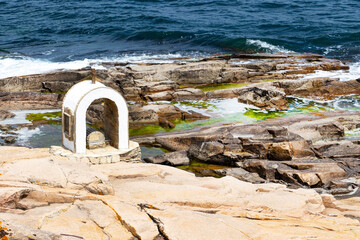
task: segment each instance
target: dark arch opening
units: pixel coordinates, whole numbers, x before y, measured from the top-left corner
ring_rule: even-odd
[[[86,131],[86,144],[87,148],[93,148],[97,148],[97,140],[102,140],[95,137],[97,136],[101,137],[100,133],[95,133],[95,131],[99,131],[104,135],[105,145],[110,145],[116,148],[120,147],[119,146],[119,138],[118,134],[119,126],[119,114],[117,106],[114,101],[104,98],[102,99],[98,99],[92,102],[88,108],[86,112],[86,120],[87,124]],[[91,133],[93,137],[93,146],[91,147],[91,143],[89,137]],[[101,143],[99,142],[98,147],[101,147]]]

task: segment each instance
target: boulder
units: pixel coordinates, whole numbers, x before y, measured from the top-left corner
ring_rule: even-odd
[[[133,106],[129,106],[129,122],[130,126],[134,125],[149,124],[158,124],[159,122],[159,117],[154,110],[145,108],[140,105],[131,105]]]
[[[332,180],[340,179],[344,179],[348,177],[348,174],[334,161],[327,159],[312,160],[306,159],[291,161],[273,161],[263,160],[249,159],[238,165],[248,171],[258,173],[260,177],[269,180],[280,180],[291,184],[302,185],[313,187],[328,187]]]
[[[225,148],[223,144],[219,142],[200,142],[202,143],[191,144],[188,151],[190,156],[197,159],[201,161],[223,165],[234,165],[234,161],[237,161],[234,159],[232,159],[223,154],[225,150]]]
[[[276,161],[272,161],[256,159],[248,159],[238,165],[248,171],[251,172],[257,173],[261,178],[272,181],[278,179],[278,169],[281,169],[292,170],[292,169],[284,164],[284,163]],[[295,182],[294,181],[290,179],[291,182]]]
[[[160,117],[159,120],[159,125],[163,128],[170,128],[168,129],[172,128],[175,128],[175,124],[162,117]]]
[[[16,141],[16,137],[14,136],[7,136],[6,138],[5,136],[4,142],[8,144],[11,144],[15,142]]]
[[[280,161],[284,161],[291,160],[293,155],[291,148],[289,143],[283,142],[279,143],[274,143],[270,144],[267,148],[267,159],[272,160]]]
[[[7,118],[12,118],[16,115],[15,114],[5,110],[0,110],[0,120],[9,119]]]
[[[256,87],[248,87],[241,89],[238,93],[238,98],[239,102],[240,102],[256,106],[260,108],[268,110],[273,109],[283,110],[284,109],[288,109],[288,103],[285,94],[279,91],[271,90],[267,89],[263,89]]]
[[[190,160],[188,156],[187,151],[174,151],[176,152],[167,153],[153,157],[145,158],[144,161],[148,163],[162,164],[166,165],[177,166],[184,165],[188,165],[190,164]]]

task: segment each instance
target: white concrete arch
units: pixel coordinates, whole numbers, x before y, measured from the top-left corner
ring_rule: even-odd
[[[100,99],[104,99],[104,115],[105,136],[109,139],[112,146],[118,149],[129,149],[128,108],[125,100],[120,93],[111,88],[107,87],[103,84],[98,82],[94,83],[90,81],[84,81],[75,85],[69,90],[64,99],[62,111],[63,111],[63,146],[72,151],[78,153],[86,153],[86,112],[93,101]],[[69,127],[66,124],[65,118],[69,118]]]

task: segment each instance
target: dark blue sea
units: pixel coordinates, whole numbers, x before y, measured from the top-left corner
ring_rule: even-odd
[[[102,61],[146,61],[155,58],[165,60],[172,57],[191,56],[203,56],[218,53],[292,52],[307,52],[323,54],[333,58],[360,62],[360,0],[354,0],[279,0],[275,1],[257,0],[227,0],[222,1],[198,0],[83,0],[0,0],[0,77],[44,72],[62,68],[73,69]]]

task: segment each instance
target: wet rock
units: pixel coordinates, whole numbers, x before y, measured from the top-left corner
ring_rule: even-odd
[[[178,151],[174,152],[168,153],[165,154],[153,157],[145,158],[144,161],[150,163],[161,164],[175,166],[185,165],[189,165],[190,161],[188,157],[187,151]]]
[[[9,119],[7,118],[12,118],[16,115],[15,114],[5,110],[0,110],[0,120]]]
[[[347,189],[352,189],[352,186],[356,185],[355,181],[348,181],[351,179],[346,179],[344,180],[332,180],[330,183],[330,189],[340,189],[338,188]]]
[[[146,109],[143,107],[139,105],[132,105],[134,106],[129,106],[129,123],[131,127],[131,125],[146,124],[158,124],[159,121],[159,117],[154,110],[150,109]]]
[[[15,143],[16,139],[16,137],[12,136],[7,136],[6,138],[5,136],[4,142],[8,144],[10,144]]]
[[[211,157],[213,157],[222,154],[224,151],[224,145],[218,142],[204,142],[200,144],[194,144],[190,146],[189,150],[189,154],[194,157],[200,160],[206,161],[207,160]]]
[[[167,129],[175,128],[175,124],[171,122],[164,118],[160,117],[159,120],[159,125],[163,128],[169,128]]]
[[[192,110],[190,110],[186,112],[182,112],[182,119],[185,120],[194,120],[207,119],[211,117],[206,116]]]
[[[268,180],[274,180],[279,179],[278,172],[278,168],[284,169],[291,170],[291,168],[280,162],[264,160],[256,159],[246,159],[240,166],[246,170],[250,172],[252,172],[256,173],[262,178]]]
[[[339,167],[340,166],[351,176],[357,175],[360,174],[360,162],[358,158],[337,158],[333,160],[335,160],[339,163]]]
[[[285,94],[279,91],[271,90],[267,89],[263,89],[256,87],[249,87],[241,89],[238,93],[238,98],[239,102],[240,102],[256,106],[260,108],[268,110],[273,109],[280,109],[280,110],[289,108],[288,107],[288,103]]]
[[[199,160],[205,162],[213,163],[223,165],[233,166],[235,161],[237,161],[237,159],[232,158],[231,155],[224,155],[225,147],[222,143],[218,142],[203,142],[201,143],[197,143],[190,146],[188,151],[190,156]]]
[[[251,173],[241,168],[226,168],[222,169],[219,169],[213,170],[217,173],[222,175],[223,176],[231,176],[243,181],[254,183],[264,183],[265,181],[264,179],[260,177],[257,173]]]
[[[354,191],[354,189],[348,188],[335,188],[337,189],[333,189],[329,191],[330,194],[335,195],[343,195],[348,194]]]
[[[329,159],[322,159],[317,161],[313,160],[303,160],[288,162],[285,164],[299,171],[293,173],[301,179],[301,183],[305,183],[310,186],[317,184],[321,186],[328,186],[332,180],[343,179],[347,177],[348,175],[337,163]],[[314,183],[314,182],[316,178],[318,178],[320,182]]]
[[[274,161],[249,159],[243,162],[240,166],[249,171],[258,173],[262,178],[269,180],[280,180],[289,183],[298,184],[298,186],[303,185],[314,187],[319,186],[329,186],[332,180],[339,179],[343,179],[347,177],[347,173],[334,162],[330,160],[308,160],[290,161],[278,162]]]
[[[287,128],[285,127],[271,126],[266,128],[269,133],[275,138],[282,137],[289,137],[289,132]]]

